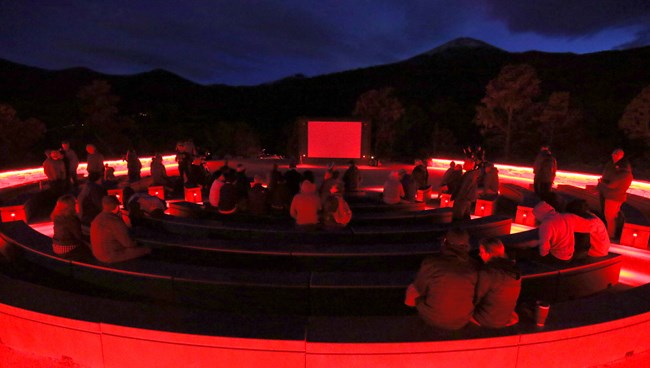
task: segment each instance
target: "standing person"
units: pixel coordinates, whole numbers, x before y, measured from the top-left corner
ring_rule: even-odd
[[[614,150],[611,155],[612,159],[605,164],[602,176],[598,182],[597,188],[600,194],[602,212],[603,212],[609,236],[611,239],[615,238],[617,229],[616,220],[619,215],[620,209],[627,196],[627,191],[633,181],[633,177],[630,164],[624,157],[624,151],[620,148]]]
[[[53,231],[52,242],[53,252],[57,255],[66,258],[75,258],[90,254],[89,250],[82,236],[81,223],[76,211],[76,200],[74,196],[67,194],[58,198],[54,209],[51,214],[51,219],[53,223]]]
[[[301,185],[301,192],[293,197],[290,208],[290,216],[295,219],[297,227],[308,229],[314,229],[319,223],[319,213],[322,208],[321,201],[316,191],[316,186],[308,180],[304,180]]]
[[[192,158],[190,154],[186,150],[184,142],[178,142],[176,148],[176,155],[175,160],[178,165],[179,175],[183,184],[185,184],[189,179],[189,170],[192,162]]]
[[[451,195],[451,200],[454,201],[452,211],[454,220],[465,220],[470,219],[471,207],[472,203],[477,200],[477,184],[479,173],[479,169],[475,167],[475,162],[468,158],[464,163],[463,167],[466,172],[462,175],[460,184],[455,192]]]
[[[551,190],[556,175],[557,167],[557,162],[550,150],[549,146],[545,145],[541,147],[541,148],[533,164],[534,180],[534,191],[540,198],[544,198]]]
[[[456,330],[465,326],[470,320],[474,311],[473,301],[478,277],[477,270],[477,263],[469,255],[469,234],[464,230],[454,228],[448,231],[442,245],[440,254],[425,258],[421,265],[414,282],[407,289],[404,303],[408,306],[416,307],[419,315],[426,323],[432,326],[450,330]]]
[[[489,238],[480,241],[479,250],[479,255],[484,264],[479,269],[475,300],[475,307],[472,321],[481,326],[492,328],[499,328],[512,325],[518,322],[518,317],[514,310],[521,290],[521,272],[515,262],[507,257],[503,243],[499,239]]]
[[[428,186],[428,171],[422,160],[416,159],[414,162],[415,166],[412,171],[411,175],[417,184],[419,190],[425,190]]]
[[[61,153],[63,156],[64,163],[66,164],[66,185],[72,185],[75,189],[78,185],[77,170],[78,169],[79,161],[78,157],[75,151],[71,149],[69,141],[61,141]]]
[[[104,163],[104,157],[101,153],[97,152],[96,147],[92,144],[86,144],[87,158],[87,170],[89,178],[92,173],[98,173],[102,179],[104,177],[105,168]]]
[[[66,189],[66,169],[65,164],[62,159],[61,153],[57,150],[47,150],[46,153],[47,158],[43,163],[43,169],[48,181],[49,189],[53,196],[52,200],[64,194]]]
[[[135,150],[136,149],[129,149],[126,154],[125,159],[127,163],[128,179],[130,184],[131,183],[141,180],[141,172],[142,164]]]
[[[355,163],[352,159],[347,163],[349,164],[348,168],[344,173],[342,179],[344,183],[344,188],[345,192],[349,193],[359,190],[362,179],[361,173],[359,169],[355,164]]]
[[[289,168],[284,174],[284,178],[286,182],[289,191],[290,199],[300,192],[301,184],[304,178],[296,169],[296,163],[292,160],[289,164]]]
[[[484,168],[485,172],[483,179],[483,186],[482,195],[488,197],[497,195],[499,190],[499,179],[498,170],[493,163],[486,163]]]
[[[127,226],[120,215],[120,208],[118,199],[114,196],[105,196],[102,200],[102,212],[92,221],[90,231],[90,236],[92,252],[96,259],[105,263],[115,263],[130,260],[150,253],[151,249],[147,247],[139,246],[136,243],[129,235]]]

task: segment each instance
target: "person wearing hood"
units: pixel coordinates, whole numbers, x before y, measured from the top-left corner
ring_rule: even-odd
[[[518,322],[518,316],[514,310],[521,290],[521,272],[515,262],[507,257],[503,243],[495,237],[481,240],[479,248],[479,255],[485,264],[479,269],[475,300],[475,305],[472,322],[484,327],[493,328],[499,328],[509,326]]]
[[[630,163],[624,157],[624,151],[621,149],[617,149],[612,152],[612,160],[606,163],[602,176],[599,180],[597,187],[600,193],[602,210],[607,228],[610,239],[616,236],[616,219],[619,214],[621,206],[627,197],[626,193],[633,180]]]
[[[574,254],[575,248],[575,240],[574,233],[576,229],[590,228],[589,221],[577,215],[570,213],[560,214],[550,205],[543,201],[537,204],[533,209],[533,213],[536,219],[540,224],[538,228],[539,232],[539,245],[538,247],[539,255],[550,261],[562,261],[567,262],[571,260]]]
[[[399,171],[393,171],[389,174],[388,178],[384,184],[382,196],[384,203],[389,204],[395,204],[400,203],[402,198],[405,194],[402,184],[399,179]]]
[[[320,198],[317,193],[315,184],[305,179],[301,184],[301,191],[293,197],[290,208],[290,216],[295,219],[297,227],[315,227],[319,222],[319,213],[322,207]]]
[[[449,330],[456,330],[464,327],[471,320],[474,310],[474,295],[478,277],[476,261],[469,256],[469,234],[464,230],[453,228],[448,231],[441,247],[441,252],[437,255],[427,257],[422,263],[414,282],[407,289],[404,303],[417,309],[419,315],[428,325]]]

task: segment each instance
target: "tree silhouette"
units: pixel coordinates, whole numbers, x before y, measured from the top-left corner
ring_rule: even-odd
[[[89,133],[96,140],[102,144],[105,151],[113,155],[124,150],[131,145],[128,133],[133,125],[133,121],[129,118],[119,116],[117,105],[121,98],[112,94],[110,84],[103,80],[95,80],[89,85],[82,87],[77,96],[80,101],[84,130]]]
[[[647,86],[627,105],[621,118],[618,123],[619,128],[623,130],[629,139],[642,141],[646,145],[650,145],[650,86]]]
[[[575,134],[575,130],[578,126],[578,122],[582,119],[582,115],[580,111],[570,106],[570,92],[554,92],[549,96],[548,100],[544,105],[541,112],[535,120],[540,123],[539,128],[543,141],[552,147],[556,147],[557,144],[565,143],[574,144],[567,139],[571,134]]]
[[[524,127],[528,122],[526,116],[530,109],[535,107],[533,99],[540,94],[540,82],[533,67],[526,64],[504,66],[497,77],[489,82],[486,87],[486,95],[481,101],[482,105],[476,107],[477,113],[475,119],[476,124],[480,126],[483,135],[492,135],[503,139],[503,150],[506,160],[510,157],[514,133]]]
[[[34,157],[38,157],[42,158],[42,156],[31,151],[35,143],[42,139],[45,133],[46,129],[45,125],[39,120],[34,118],[29,118],[24,121],[18,118],[16,110],[10,105],[0,103],[0,163],[5,164],[12,162],[16,163],[18,158]]]
[[[394,91],[393,88],[385,88],[378,90],[370,90],[360,95],[356,102],[353,115],[366,118],[372,121],[372,136],[374,144],[374,154],[382,157],[391,156],[394,152],[394,146],[397,129],[396,124],[400,119],[404,113],[404,108],[398,99],[392,96]]]

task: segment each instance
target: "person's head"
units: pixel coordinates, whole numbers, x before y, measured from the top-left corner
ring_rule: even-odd
[[[87,144],[86,146],[86,150],[88,154],[94,154],[96,151],[96,147],[92,144]]]
[[[243,164],[239,163],[238,165],[237,163],[236,170],[237,172],[241,172],[240,173],[245,171],[245,168]]]
[[[58,198],[54,208],[51,214],[51,219],[60,216],[72,216],[76,214],[76,199],[72,194],[67,194]]]
[[[336,183],[330,187],[330,194],[336,194],[341,192],[341,187],[339,183]]]
[[[257,184],[262,185],[264,180],[263,179],[261,175],[255,174],[253,180],[254,184],[257,185]]]
[[[54,160],[58,160],[62,158],[61,153],[57,150],[50,150],[50,152],[49,157]]]
[[[163,160],[162,154],[159,154],[159,153],[155,155],[153,159],[154,162],[162,162]]]
[[[545,151],[550,151],[550,146],[548,145],[542,145],[540,149],[540,151],[544,152]]]
[[[115,213],[119,212],[119,201],[116,196],[112,195],[107,195],[102,198],[102,210],[105,212],[111,212]]]
[[[355,166],[355,162],[353,160],[349,160],[348,163],[348,164],[350,167]]]
[[[459,228],[455,227],[448,230],[445,236],[444,243],[447,245],[461,245],[469,247],[469,242],[470,238],[469,234],[466,230]]]
[[[388,179],[391,180],[399,180],[399,172],[397,171],[391,171],[389,174]]]
[[[622,149],[618,148],[614,150],[611,155],[612,159],[613,162],[615,163],[622,159],[624,156],[624,152]]]
[[[421,159],[415,159],[414,161],[414,165],[416,166],[423,165],[423,163]]]
[[[61,144],[62,149],[67,151],[70,147],[70,145],[69,141],[62,141]]]
[[[494,238],[487,238],[481,240],[479,244],[479,255],[482,260],[486,263],[493,258],[507,258],[506,255],[505,248],[501,240]]]
[[[456,171],[462,171],[463,167],[461,164],[456,164],[456,165],[454,169]]]
[[[449,167],[450,169],[454,169],[456,165],[455,161],[451,160],[453,161],[450,161]]]
[[[469,171],[474,169],[475,165],[475,164],[474,160],[468,159],[464,161],[463,168],[465,171]]]

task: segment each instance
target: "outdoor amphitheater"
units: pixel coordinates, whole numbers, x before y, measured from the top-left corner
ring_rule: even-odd
[[[612,244],[609,256],[552,265],[531,260],[518,262],[524,274],[517,309],[521,321],[503,329],[482,328],[471,324],[455,332],[428,327],[413,309],[404,305],[404,292],[414,277],[423,258],[439,252],[442,236],[454,225],[469,231],[475,251],[479,238],[498,237],[509,249],[537,243],[536,225],[531,210],[538,200],[530,188],[534,177],[530,167],[499,165],[500,185],[498,197],[475,202],[471,220],[453,222],[449,198],[426,192],[413,203],[385,205],[375,200],[389,172],[403,168],[410,171],[413,165],[388,163],[380,166],[361,165],[363,193],[348,199],[354,215],[348,227],[337,232],[297,230],[292,223],[270,216],[223,216],[202,207],[207,192],[187,189],[182,196],[167,199],[168,209],[164,218],[146,218],[131,230],[137,242],[154,249],[149,257],[113,264],[67,260],[52,253],[52,222],[38,215],[30,199],[43,188],[45,178],[41,167],[0,173],[1,212],[0,343],[16,351],[71,362],[80,367],[324,367],[594,367],[646,361],[650,343],[650,254],[647,247],[650,230],[650,182],[634,181],[622,210],[626,214],[619,244]],[[594,190],[599,174],[558,171],[554,189],[564,199],[580,198],[598,211],[598,194]],[[286,171],[287,160],[242,160],[249,176],[269,173],[273,162]],[[451,159],[435,158],[428,163],[429,183],[436,189]],[[547,323],[539,328],[534,321],[534,303],[540,299],[551,303]],[[142,158],[143,176],[137,189],[161,196],[156,186],[151,188],[147,172],[151,158]],[[312,170],[319,181],[328,168],[326,164],[301,163],[297,170]],[[174,156],[163,157],[168,173],[178,175]],[[126,174],[126,165],[120,160],[108,162],[120,177]],[[207,168],[215,171],[224,161],[210,161]],[[86,173],[83,162],[78,173]]]

